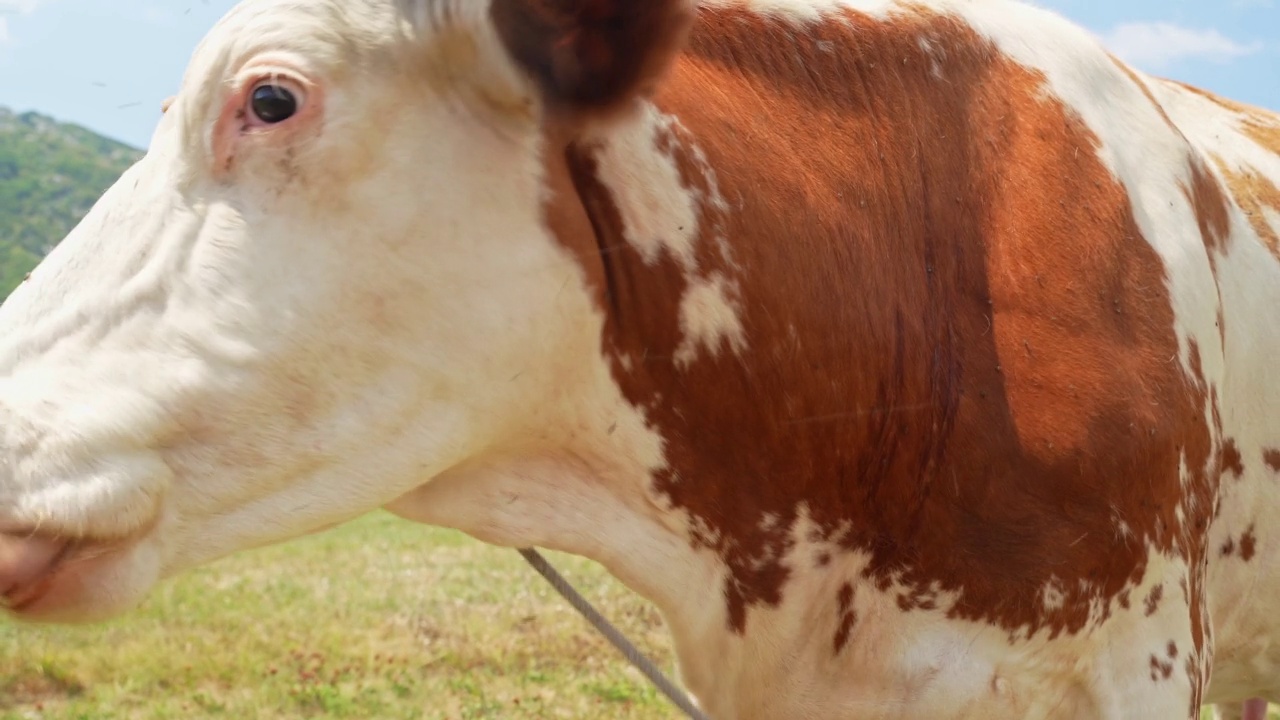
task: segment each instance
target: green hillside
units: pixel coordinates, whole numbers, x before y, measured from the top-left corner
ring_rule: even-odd
[[[141,151],[98,135],[79,126],[59,122],[36,113],[16,114],[0,106],[0,298],[6,297],[47,252],[68,233],[119,175],[143,155]]]

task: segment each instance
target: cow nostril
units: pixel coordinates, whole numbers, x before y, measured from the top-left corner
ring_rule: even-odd
[[[61,560],[69,546],[68,541],[34,535],[0,534],[0,600],[8,603],[26,587],[41,580],[52,572]]]

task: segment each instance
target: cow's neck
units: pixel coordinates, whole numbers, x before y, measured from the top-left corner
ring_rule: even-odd
[[[682,680],[714,717],[735,717],[733,658],[739,657],[740,637],[729,629],[723,597],[724,566],[713,553],[690,542],[689,521],[654,490],[645,466],[653,448],[647,447],[652,435],[628,414],[583,404],[569,413],[579,414],[568,433],[549,424],[548,429],[559,436],[577,435],[558,447],[535,441],[527,449],[496,453],[441,475],[387,508],[411,520],[458,529],[488,543],[514,548],[539,547],[570,553],[596,561],[627,586],[658,606],[667,622],[680,659]],[[594,429],[606,423],[603,433]]]
[[[413,520],[459,529],[487,542],[510,547],[534,546],[572,553],[594,560],[661,609],[675,641],[683,679],[712,714],[739,717],[735,687],[741,685],[742,613],[753,598],[725,600],[730,574],[716,547],[697,536],[703,531],[670,494],[672,453],[684,452],[684,439],[664,436],[661,400],[688,390],[669,385],[671,370],[736,355],[741,334],[732,311],[728,272],[714,274],[728,262],[723,243],[703,242],[689,234],[713,235],[716,227],[704,217],[721,203],[710,186],[691,192],[682,182],[709,180],[691,164],[698,160],[667,133],[676,129],[652,113],[627,124],[616,148],[623,156],[596,161],[597,146],[551,141],[547,153],[549,235],[576,257],[580,281],[567,282],[559,301],[581,294],[590,311],[576,321],[582,332],[558,336],[567,367],[550,371],[538,381],[556,390],[513,443],[448,472],[388,508]],[[630,169],[653,174],[626,185],[649,195],[619,198],[605,184],[621,189],[623,180],[609,174],[636,151],[658,164]],[[623,217],[637,207],[653,207],[656,213],[646,218]],[[659,143],[659,155],[645,153],[644,144]],[[704,275],[691,270],[694,264],[712,272]],[[636,232],[623,223],[638,223]]]
[[[747,355],[735,264],[724,221],[730,210],[707,160],[688,131],[653,105],[645,105],[631,119],[609,126],[606,138],[548,143],[547,162],[552,201],[548,206],[548,223],[557,240],[578,258],[604,319],[591,354],[626,407],[637,413],[621,422],[638,422],[660,439],[660,449],[647,463],[635,463],[639,432],[615,445],[584,430],[574,455],[586,458],[571,491],[562,485],[546,503],[560,507],[561,531],[568,513],[570,528],[592,527],[588,533],[562,533],[545,543],[598,560],[622,581],[659,605],[672,629],[684,679],[708,709],[724,717],[745,717],[743,692],[786,655],[762,653],[746,632],[748,606],[778,604],[780,597],[760,588],[780,589],[783,581],[776,576],[746,583],[724,561],[725,545],[738,542],[751,549],[770,542],[771,529],[742,528],[735,538],[718,537],[689,512],[682,493],[703,491],[723,497],[725,475],[679,478],[676,468],[699,466],[685,455],[695,452],[725,457],[753,449],[720,445],[706,436],[693,443],[687,432],[671,433],[674,412],[689,408],[703,416],[708,405],[730,406],[695,379],[723,364],[742,364]],[[738,488],[725,512],[753,519],[766,513],[753,502],[756,494]],[[780,562],[761,566],[765,575],[787,574]],[[794,518],[778,518],[780,533],[795,530]],[[627,437],[611,425],[610,438]],[[614,411],[596,406],[586,413]]]

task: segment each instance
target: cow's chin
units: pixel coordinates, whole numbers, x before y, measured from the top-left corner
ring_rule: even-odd
[[[6,606],[0,604],[0,612],[19,622],[30,623],[90,623],[113,619],[135,608],[145,600],[159,579],[161,567],[154,543],[147,537],[129,542],[106,545],[84,544],[72,548],[43,576],[26,588]]]

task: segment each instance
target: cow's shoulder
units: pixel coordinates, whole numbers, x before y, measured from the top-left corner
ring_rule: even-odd
[[[643,111],[581,144],[578,175],[605,264],[606,350],[621,390],[664,438],[667,465],[654,473],[654,492],[690,518],[694,544],[717,553],[728,567],[724,589],[730,625],[743,633],[751,607],[778,607],[795,579],[837,567],[833,553],[864,559],[846,582],[893,595],[899,611],[932,611],[996,625],[1012,633],[1074,633],[1115,613],[1174,597],[1198,614],[1198,580],[1176,573],[1196,565],[1219,462],[1212,383],[1220,371],[1214,307],[1196,303],[1210,277],[1179,259],[1204,243],[1184,141],[1130,75],[1088,35],[1052,15],[1013,3],[704,2],[688,45]],[[1177,207],[1155,209],[1145,188],[1162,189]],[[830,603],[848,606],[838,581]]]

